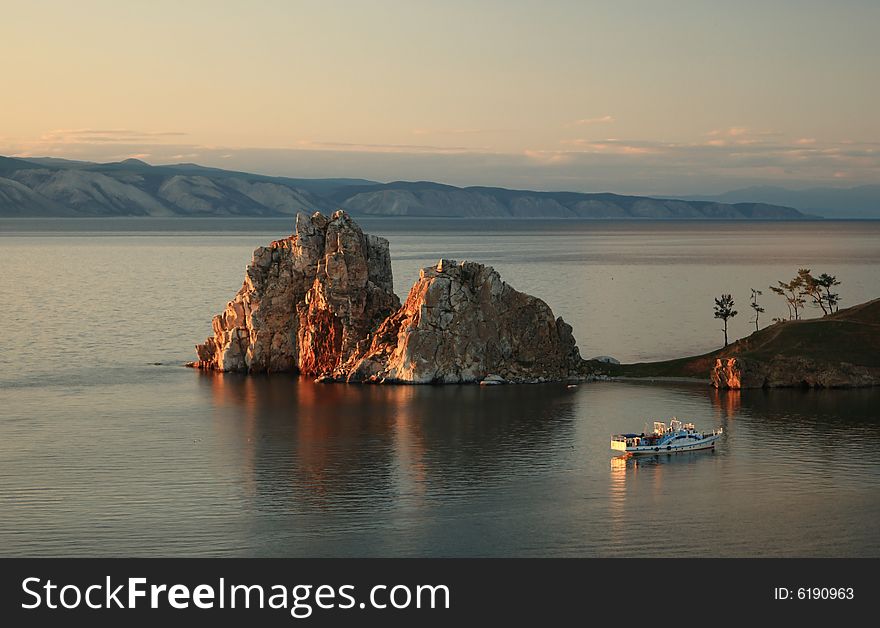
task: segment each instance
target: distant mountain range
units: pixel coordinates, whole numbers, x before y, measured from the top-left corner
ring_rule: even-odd
[[[487,187],[462,188],[430,182],[404,182],[380,183],[359,179],[303,179],[269,176],[204,167],[195,164],[153,165],[134,159],[102,164],[51,158],[0,158],[0,217],[196,216],[240,216],[273,217],[344,208],[354,215],[440,217],[592,218],[695,219],[747,219],[794,220],[808,217],[792,207],[766,202],[726,202],[715,199],[671,199],[599,193],[539,192]]]
[[[864,185],[859,187],[842,188],[820,187],[798,190],[793,190],[772,186],[757,186],[734,190],[719,195],[701,196],[685,196],[686,200],[701,200],[725,203],[756,202],[782,205],[796,208],[803,212],[828,218],[880,218],[880,185]]]

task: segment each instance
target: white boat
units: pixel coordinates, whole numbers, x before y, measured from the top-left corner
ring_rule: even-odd
[[[624,452],[628,454],[650,454],[673,453],[706,449],[713,449],[716,442],[723,432],[723,428],[717,428],[709,432],[703,432],[696,430],[693,423],[683,423],[673,417],[668,424],[655,421],[652,434],[621,434],[613,435],[611,441],[611,449]]]

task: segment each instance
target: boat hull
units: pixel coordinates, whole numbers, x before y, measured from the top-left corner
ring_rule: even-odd
[[[645,445],[626,447],[623,451],[630,454],[637,455],[641,454],[646,455],[654,455],[666,453],[676,453],[709,449],[714,449],[716,441],[720,438],[721,434],[715,434],[697,441],[681,443],[671,443],[664,445]]]

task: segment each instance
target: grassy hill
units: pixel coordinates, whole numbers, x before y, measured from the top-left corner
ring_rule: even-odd
[[[775,323],[723,348],[706,354],[658,362],[617,365],[602,365],[601,370],[615,376],[642,377],[679,377],[706,378],[717,358],[737,356],[765,362],[777,357],[795,357],[811,359],[819,363],[844,363],[880,369],[880,299],[875,299],[821,318]]]

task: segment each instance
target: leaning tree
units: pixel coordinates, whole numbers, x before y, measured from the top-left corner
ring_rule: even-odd
[[[789,319],[799,320],[799,310],[803,308],[805,304],[804,296],[802,291],[803,285],[803,277],[797,276],[788,282],[777,281],[777,286],[769,286],[770,290],[784,298],[788,307],[789,313]]]
[[[824,294],[818,280],[811,274],[811,270],[807,268],[800,268],[797,276],[800,280],[801,285],[800,289],[802,297],[808,297],[812,302],[813,306],[821,308],[824,316],[829,313],[826,307]]]
[[[831,292],[831,288],[840,284],[841,282],[835,276],[823,273],[815,280],[819,287],[825,290],[823,298],[828,308],[828,313],[836,312],[839,308],[840,297],[838,293]]]

